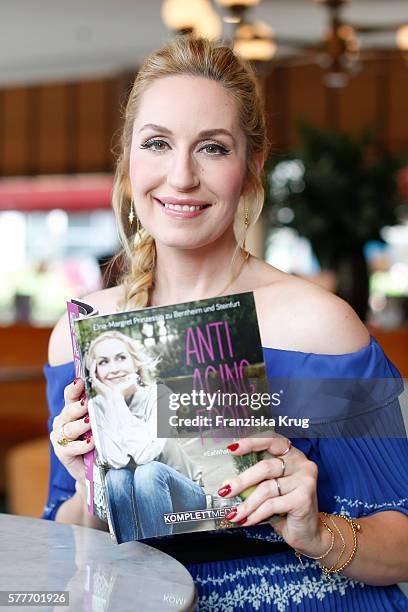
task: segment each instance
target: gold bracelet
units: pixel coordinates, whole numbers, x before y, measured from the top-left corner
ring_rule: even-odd
[[[327,567],[322,564],[321,567],[322,570],[326,575],[340,572],[346,568],[350,564],[354,558],[357,550],[358,541],[357,540],[357,532],[361,531],[361,526],[348,517],[344,515],[334,515],[346,521],[352,531],[353,537],[353,545],[352,550],[347,560],[338,567],[336,567],[340,560],[343,554],[344,548],[341,554],[335,563],[331,568]],[[331,519],[331,521],[341,536],[345,549],[345,542],[343,537],[339,529],[332,518],[325,513],[323,513]]]
[[[327,516],[333,525],[340,537],[342,544],[340,553],[336,560],[331,567],[332,568],[328,568],[328,572],[326,573],[332,573],[332,572],[336,566],[340,561],[346,549],[346,543],[342,533],[341,532],[337,525],[332,516],[326,513],[323,515]],[[323,569],[324,565],[321,565],[322,570]]]
[[[314,560],[319,560],[323,559],[332,551],[334,544],[335,539],[335,535],[333,531],[322,518],[319,514],[319,520],[330,533],[331,535],[331,542],[330,546],[327,551],[323,554],[317,557],[310,556],[295,550],[295,555],[296,557],[299,561],[302,567],[304,569],[304,565],[301,558],[301,555]]]

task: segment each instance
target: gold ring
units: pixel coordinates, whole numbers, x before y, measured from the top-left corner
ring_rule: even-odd
[[[277,487],[278,495],[280,496],[282,495],[281,488],[279,483],[278,478],[276,478],[274,479]]]
[[[292,446],[292,443],[289,439],[288,442],[288,446],[284,452],[279,455],[279,457],[283,457],[285,455],[291,450]]]
[[[280,478],[284,476],[286,468],[286,465],[284,459],[281,457],[275,457],[280,461],[281,461],[282,470],[280,475],[276,478]]]
[[[64,428],[65,424],[63,424],[60,429],[59,436],[57,443],[61,446],[65,447],[67,446],[69,442],[73,441],[65,435]]]

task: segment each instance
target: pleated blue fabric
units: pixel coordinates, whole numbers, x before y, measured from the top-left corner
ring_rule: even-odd
[[[408,611],[408,600],[397,586],[381,587],[369,586],[338,574],[330,580],[324,577],[317,562],[304,558],[304,569],[290,550],[268,556],[239,559],[233,561],[193,564],[188,566],[199,591],[199,611],[208,612],[258,611],[335,612],[365,612]],[[315,439],[296,438],[291,442],[319,466],[318,493],[319,509],[330,513],[343,514],[356,518],[387,510],[400,511],[408,516],[408,445],[406,437],[392,438],[336,438],[331,428],[331,437]],[[265,348],[264,355],[268,378],[371,378],[376,379],[399,378],[399,372],[387,358],[378,343],[371,337],[369,346],[353,353],[342,355],[322,355]],[[282,541],[268,525],[240,530],[248,537],[269,541]],[[403,428],[397,397],[392,403],[388,403],[383,412],[375,415],[378,428],[392,416]]]
[[[264,611],[329,612],[363,612],[408,611],[408,599],[397,586],[373,587],[335,574],[331,580],[324,578],[317,562],[305,559],[303,569],[291,550],[269,555],[206,563],[195,563],[187,566],[193,577],[199,594],[198,610],[206,612]],[[408,515],[408,442],[405,436],[386,438],[378,436],[361,438],[337,437],[333,433],[329,438],[294,438],[292,443],[319,467],[318,490],[319,509],[330,513],[343,514],[356,518],[390,510],[398,511]],[[399,379],[399,372],[387,358],[375,339],[371,336],[370,345],[355,352],[342,355],[325,355],[264,348],[264,355],[268,378],[356,378]],[[53,520],[60,504],[74,494],[74,481],[55,456],[51,447],[51,471],[49,495],[43,518]],[[74,377],[73,363],[55,367],[45,366],[50,414],[49,427],[63,406],[63,389]],[[268,525],[238,530],[247,538],[273,542],[282,541]],[[376,419],[378,429],[394,418],[402,427],[398,398],[387,403]]]

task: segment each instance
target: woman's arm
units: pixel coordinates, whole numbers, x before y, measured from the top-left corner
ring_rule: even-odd
[[[243,454],[253,450],[268,450],[274,456],[259,463],[231,480],[229,489],[225,497],[232,497],[254,485],[256,489],[238,508],[232,522],[250,526],[264,521],[277,514],[286,515],[279,519],[274,516],[271,524],[288,544],[300,552],[312,557],[322,556],[329,550],[332,542],[332,535],[320,521],[317,500],[317,465],[306,457],[300,450],[293,448],[284,457],[278,458],[288,446],[277,438],[268,440],[242,440],[233,454]],[[267,288],[257,301],[257,306],[264,346],[272,346],[325,356],[350,354],[365,349],[369,344],[369,335],[361,322],[349,306],[334,296],[309,286],[305,287],[300,280],[298,287],[291,285],[282,299],[281,325],[267,317],[270,300]],[[390,503],[387,510],[357,520],[362,529],[357,534],[357,549],[355,557],[343,571],[348,577],[374,585],[387,585],[408,579],[408,518],[400,512],[393,511]],[[401,485],[397,484],[407,468],[403,454],[391,441],[384,440],[372,457],[366,447],[357,449],[345,443],[341,455],[326,468],[326,480],[332,474],[341,492],[347,491],[347,481],[352,475],[355,486],[350,495],[354,500],[356,492],[367,488],[365,481],[369,476],[377,479],[371,501],[383,503],[390,492],[401,491]],[[321,561],[326,567],[341,566],[353,550],[353,532],[344,519],[333,517],[334,526],[330,517],[322,517],[335,535],[333,549]],[[295,307],[290,309],[286,299],[292,290]],[[335,527],[337,526],[345,541],[345,550],[339,561],[343,541]],[[354,463],[353,474],[350,476],[349,451]],[[364,465],[370,464],[370,471],[365,474]],[[287,466],[282,475],[282,458]],[[328,371],[326,366],[321,375],[325,377]],[[351,372],[344,372],[339,375],[350,376]],[[382,462],[374,460],[378,454]],[[388,482],[395,477],[394,484]]]
[[[86,490],[84,485],[80,485],[77,480],[75,487],[76,491],[73,496],[62,504],[56,514],[55,520],[61,523],[74,524],[82,526],[108,531],[108,525],[97,517],[90,514],[88,511],[86,500]]]
[[[239,441],[238,447],[232,451],[234,455],[241,455],[249,452],[266,450],[273,456],[260,462],[230,480],[227,493],[219,492],[224,498],[233,497],[250,487],[256,486],[255,490],[238,508],[231,521],[248,527],[270,519],[273,527],[293,549],[309,557],[319,557],[329,550],[332,540],[331,534],[320,521],[317,500],[317,466],[294,446],[281,458],[280,456],[288,446],[288,439],[277,436],[272,438],[248,438]],[[361,525],[361,529],[357,534],[357,553],[344,571],[348,577],[373,585],[388,585],[408,580],[408,518],[399,512],[386,511],[354,521]],[[344,519],[331,515],[335,522],[334,526],[329,517],[321,516],[335,535],[333,549],[322,561],[325,566],[340,565],[349,557],[353,547],[353,532]],[[335,527],[337,526],[344,538],[345,550],[340,560],[336,565],[342,546],[342,539]],[[282,476],[282,458],[285,464],[285,475]],[[279,482],[279,489],[276,483],[277,478]]]
[[[351,564],[344,569],[343,573],[350,578],[372,585],[385,586],[408,580],[408,517],[397,511],[384,511],[368,517],[364,517],[355,521],[361,526],[361,530],[357,533],[358,545],[356,554]],[[310,545],[305,552],[310,556],[319,556],[330,547],[331,537],[327,529],[321,525],[319,538],[317,542]],[[353,546],[352,532],[344,520],[332,517],[346,541],[346,559]],[[334,530],[336,536],[334,549],[322,562],[329,568],[335,563],[341,551],[341,541],[336,531]],[[323,517],[326,523],[333,529],[330,519]]]

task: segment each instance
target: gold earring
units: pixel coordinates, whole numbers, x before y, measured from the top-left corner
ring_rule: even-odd
[[[130,203],[130,208],[128,216],[128,218],[130,226],[132,226],[134,218],[135,218],[136,214],[135,207],[133,199],[132,199]]]
[[[142,228],[139,217],[137,215],[136,218],[136,232],[135,230],[133,241],[134,239],[134,245],[137,246],[142,242],[142,236],[141,232]]]
[[[249,257],[249,254],[246,249],[246,236],[248,231],[249,225],[249,214],[246,202],[244,204],[244,224],[245,232],[243,244],[243,249],[248,255]]]
[[[140,241],[141,239],[141,230],[142,228],[139,217],[136,217],[136,234],[139,238]]]

